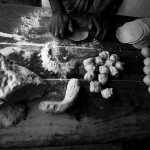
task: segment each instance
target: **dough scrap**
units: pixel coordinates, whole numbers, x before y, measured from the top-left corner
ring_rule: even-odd
[[[9,59],[1,54],[0,55],[0,99],[4,99],[4,103],[9,101],[11,103],[15,103],[15,102],[27,99],[31,99],[41,95],[46,88],[47,88],[47,84],[36,74],[24,67],[18,65],[13,61]]]
[[[0,109],[0,126],[3,127],[8,127],[13,126],[17,124],[23,119],[26,117],[25,108],[26,107],[22,104],[14,104],[9,106],[8,106]]]
[[[55,101],[41,101],[38,107],[39,109],[40,110],[44,112],[60,113],[62,113],[69,109],[74,103],[77,98],[78,95],[80,90],[80,84],[78,79],[73,79],[75,78],[71,79],[68,83],[65,96],[63,100],[59,102]]]

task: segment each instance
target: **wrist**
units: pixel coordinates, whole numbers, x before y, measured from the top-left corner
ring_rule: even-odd
[[[61,10],[56,10],[51,12],[54,14],[55,13],[68,14],[67,11]]]
[[[52,13],[61,12],[66,13],[65,9],[59,8],[54,8],[56,9],[52,9]]]
[[[52,12],[61,11],[61,12],[66,11],[64,6],[61,0],[49,0],[50,2],[51,7],[52,11]]]
[[[98,10],[95,12],[95,15],[101,17],[106,15],[108,13],[104,10],[100,10],[102,9]]]

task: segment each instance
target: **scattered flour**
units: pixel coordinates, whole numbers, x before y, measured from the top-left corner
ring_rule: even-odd
[[[0,49],[0,53],[5,56],[9,56],[10,54],[18,52],[16,53],[18,53],[22,51],[23,50],[19,47],[4,47],[6,48]]]
[[[40,56],[41,54],[42,65],[44,69],[54,73],[57,74],[55,73],[60,73],[61,71],[61,67],[57,62],[52,59],[52,55],[51,52],[50,54],[51,50],[56,50],[57,52],[57,43],[55,41],[47,43],[43,49],[42,48],[41,52]]]
[[[23,41],[20,41],[16,43],[0,42],[0,45],[10,45],[13,46],[11,45],[16,46],[29,46],[42,47],[46,45],[44,44],[36,43]]]
[[[29,31],[33,28],[37,28],[41,27],[41,26],[40,22],[42,18],[47,17],[49,18],[52,14],[50,9],[42,9],[38,8],[40,9],[35,9],[31,10],[28,14],[20,17],[20,22],[17,27],[14,27],[14,33],[21,34],[29,36]]]
[[[0,32],[0,37],[1,37],[11,38],[17,41],[26,40],[26,39],[23,35],[11,34]]]
[[[10,54],[17,53],[23,56],[25,60],[26,59],[30,59],[33,54],[39,50],[40,49],[36,49],[32,50],[20,47],[19,46],[17,47],[13,46],[15,47],[11,46],[8,46],[10,47],[7,47],[0,49],[0,53],[5,56],[9,56]],[[19,52],[24,52],[22,54]]]

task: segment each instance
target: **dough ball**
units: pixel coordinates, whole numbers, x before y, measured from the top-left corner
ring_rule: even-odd
[[[112,54],[109,59],[115,62],[119,61],[120,57],[117,56],[119,55],[113,54]]]
[[[114,60],[108,60],[110,59],[106,60],[105,65],[108,66],[114,66],[115,62]]]
[[[95,59],[93,58],[88,58],[84,60],[83,63],[84,66],[90,65],[95,63]]]
[[[144,66],[143,71],[146,75],[150,75],[150,66]]]
[[[149,85],[148,91],[150,94],[150,87]]]
[[[94,72],[92,71],[90,71],[86,73],[84,77],[85,80],[90,81],[94,80],[95,76]]]
[[[109,74],[109,68],[106,66],[99,66],[99,73],[102,74]]]
[[[110,69],[110,73],[112,76],[117,77],[119,76],[119,72],[117,68],[113,66],[110,66],[109,69]]]
[[[117,69],[122,71],[123,69],[124,71],[124,63],[123,63],[119,61],[117,62],[116,62],[115,66]]]
[[[98,66],[100,66],[104,64],[104,60],[99,56],[95,57],[95,64]]]
[[[91,64],[87,65],[84,67],[87,72],[93,72],[95,69],[95,65],[94,64]]]
[[[113,88],[105,88],[107,89],[103,89],[101,92],[102,97],[106,99],[110,99],[113,95],[114,93],[113,92]]]
[[[146,57],[148,58],[145,58],[143,62],[144,62],[144,65],[148,66],[149,65],[150,67],[150,57]]]
[[[98,80],[101,85],[105,85],[107,83],[108,79],[108,75],[106,74],[99,74],[98,76]]]
[[[107,51],[101,51],[103,52],[99,53],[99,55],[101,58],[107,60],[105,59],[109,59],[109,52]]]
[[[141,54],[145,57],[149,57],[150,55],[150,49],[148,47],[144,47],[143,49],[142,47]]]
[[[17,124],[23,119],[24,119],[26,115],[25,110],[25,106],[21,104],[14,104],[9,106],[8,106],[4,108],[0,109],[0,126],[4,127],[8,127],[13,126]]]
[[[150,75],[146,75],[143,79],[143,81],[146,85],[150,86]]]
[[[101,87],[99,82],[97,81],[91,81],[90,84],[90,92],[97,93],[99,93],[101,91]]]

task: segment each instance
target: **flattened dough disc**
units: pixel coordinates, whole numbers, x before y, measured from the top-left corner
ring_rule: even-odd
[[[74,41],[81,41],[85,40],[88,36],[89,35],[89,31],[85,30],[84,30],[81,28],[75,28],[73,33],[67,33],[66,36],[70,39]]]
[[[135,22],[130,22],[125,24],[121,27],[119,27],[116,33],[117,33],[117,38],[118,38],[120,42],[124,43],[128,43],[136,41],[141,38],[141,37],[143,34],[143,30],[140,25]]]

